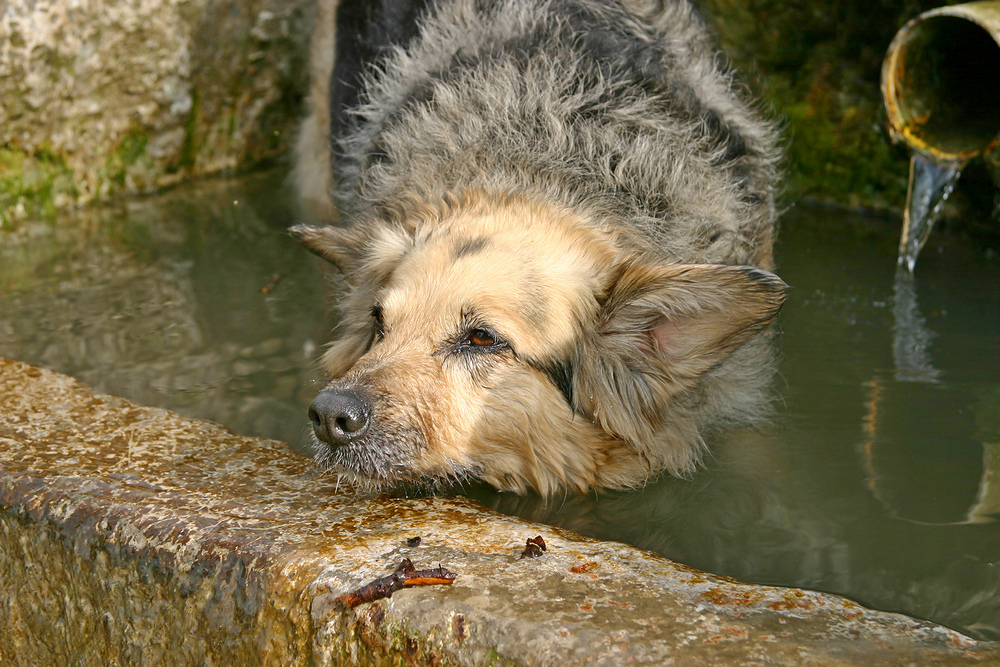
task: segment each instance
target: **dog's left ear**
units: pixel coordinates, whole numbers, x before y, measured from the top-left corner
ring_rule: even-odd
[[[349,268],[352,263],[356,261],[365,241],[364,237],[353,228],[344,228],[332,226],[318,226],[299,224],[289,228],[289,234],[313,253],[343,270]]]
[[[695,385],[699,378],[760,332],[774,319],[783,302],[786,285],[774,274],[754,267],[722,265],[656,265],[634,264],[622,268],[603,302],[594,343],[601,349],[580,360],[584,365],[600,364],[585,375],[590,386],[580,387],[580,398],[589,397],[591,413],[610,431],[635,443],[646,439],[663,417],[663,412],[674,398]]]
[[[755,267],[723,265],[671,265],[663,266],[631,265],[621,273],[604,305],[601,333],[645,356],[658,365],[667,364],[670,375],[680,378],[697,376],[719,363],[773,320],[784,301],[785,283],[772,273]]]

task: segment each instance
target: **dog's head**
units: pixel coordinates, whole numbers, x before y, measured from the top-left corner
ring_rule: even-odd
[[[309,409],[321,460],[374,483],[411,482],[432,484],[478,477],[500,488],[548,494],[562,488],[584,489],[592,485],[621,487],[635,484],[662,470],[685,472],[696,462],[700,447],[699,420],[693,403],[699,382],[770,323],[782,304],[784,285],[774,274],[747,266],[658,264],[623,249],[623,240],[565,210],[520,200],[471,196],[434,207],[414,207],[350,228],[297,226],[291,231],[306,247],[344,270],[347,288],[340,301],[342,331],[322,359],[333,379]]]

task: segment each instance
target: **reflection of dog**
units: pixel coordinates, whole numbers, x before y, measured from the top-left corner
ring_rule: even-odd
[[[551,491],[634,485],[663,470],[682,474],[698,462],[704,430],[750,420],[766,406],[766,384],[773,372],[767,327],[782,304],[784,284],[771,272],[775,138],[739,98],[688,5],[667,0],[343,0],[337,8],[324,3],[314,50],[314,108],[300,139],[298,174],[305,198],[325,202],[327,153],[316,140],[327,117],[332,127],[334,196],[347,227],[297,226],[292,233],[312,251],[339,266],[345,275],[340,336],[322,358],[333,379],[309,410],[323,460],[365,481],[431,483],[479,477],[502,489]],[[324,37],[336,14],[337,41]]]

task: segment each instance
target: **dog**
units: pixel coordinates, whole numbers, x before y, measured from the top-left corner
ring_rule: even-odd
[[[675,0],[322,0],[314,42],[311,111],[300,134],[296,172],[302,198],[335,224],[300,224],[289,230],[297,240],[342,271],[339,333],[320,361],[331,379],[309,409],[320,461],[365,486],[413,484],[434,488],[481,479],[500,489],[541,494],[636,486],[663,472],[687,476],[704,456],[706,433],[758,420],[768,406],[774,363],[775,320],[787,287],[773,272],[778,144],[775,129],[747,102],[691,5]]]

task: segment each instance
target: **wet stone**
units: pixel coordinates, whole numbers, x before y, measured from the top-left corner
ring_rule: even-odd
[[[282,443],[234,435],[218,426],[94,392],[75,379],[0,358],[0,620],[0,664],[282,664],[620,664],[627,661],[685,665],[983,665],[1000,663],[1000,648],[932,624],[865,608],[837,596],[747,584],[697,571],[650,553],[493,513],[464,498],[356,497]],[[345,609],[336,598],[392,572],[405,557],[421,570],[441,566],[458,575],[452,584],[406,587],[386,598]],[[526,542],[541,534],[547,549],[540,558],[518,558]],[[407,543],[420,534],[419,547]]]

